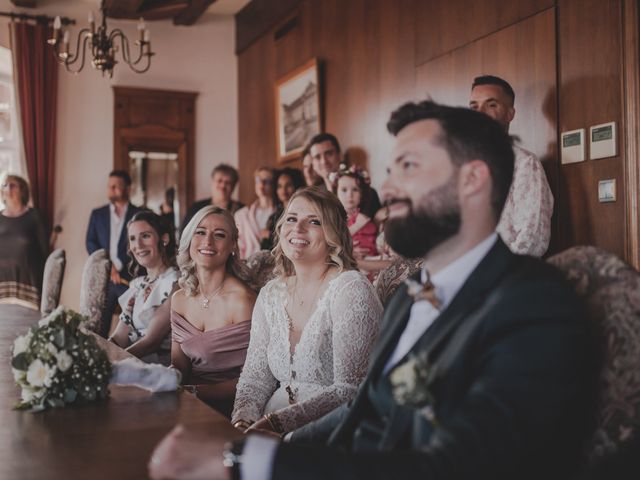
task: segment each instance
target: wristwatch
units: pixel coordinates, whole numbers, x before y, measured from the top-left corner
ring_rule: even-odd
[[[223,454],[223,464],[226,468],[229,474],[228,478],[232,480],[240,480],[241,476],[240,473],[240,469],[242,461],[242,453],[245,441],[244,439],[226,445]]]

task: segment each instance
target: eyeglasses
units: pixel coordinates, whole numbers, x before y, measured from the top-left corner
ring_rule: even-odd
[[[10,189],[15,188],[19,188],[19,185],[15,183],[3,183],[0,187],[4,189],[6,188]]]

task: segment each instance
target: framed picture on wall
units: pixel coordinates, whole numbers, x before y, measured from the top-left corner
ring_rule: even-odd
[[[320,104],[320,93],[318,60],[314,58],[302,66],[276,81],[275,88],[276,114],[276,127],[278,158],[278,162],[285,162],[299,156],[307,143],[314,135],[321,132],[322,122]]]

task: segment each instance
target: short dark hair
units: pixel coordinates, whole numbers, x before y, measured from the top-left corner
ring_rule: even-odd
[[[495,85],[501,87],[505,93],[510,99],[513,106],[515,103],[515,93],[513,89],[509,83],[505,80],[499,77],[491,75],[483,75],[475,78],[472,85],[472,91],[476,86],[485,85]]]
[[[310,152],[311,146],[328,141],[331,142],[336,151],[336,153],[340,153],[341,151],[340,145],[337,139],[333,134],[329,133],[319,133],[314,136],[309,142],[305,150]]]
[[[172,225],[166,220],[150,210],[144,209],[135,213],[131,219],[127,224],[127,230],[134,223],[138,221],[145,221],[150,225],[159,237],[158,245],[157,246],[162,258],[163,262],[166,266],[176,266],[176,252],[177,248],[175,236]],[[131,259],[128,266],[129,273],[134,277],[138,276],[142,270],[142,266],[137,262],[129,247],[129,243],[127,240],[127,253]],[[163,243],[162,236],[167,233],[169,239],[166,245]]]
[[[117,170],[113,170],[109,173],[109,177],[117,177],[122,179],[127,187],[131,186],[132,182],[131,176],[128,172],[124,170],[120,170],[116,169]]]
[[[406,103],[393,112],[387,125],[388,131],[395,136],[406,126],[417,121],[430,119],[438,122],[443,132],[440,141],[448,153],[454,166],[458,167],[475,159],[483,160],[489,168],[492,180],[491,205],[498,222],[512,182],[514,166],[514,156],[511,138],[497,122],[485,114],[465,108],[444,106],[428,100],[418,103]]]
[[[233,167],[225,163],[221,163],[214,167],[211,173],[211,179],[216,173],[220,173],[230,176],[234,187],[238,183],[239,177],[238,171]]]

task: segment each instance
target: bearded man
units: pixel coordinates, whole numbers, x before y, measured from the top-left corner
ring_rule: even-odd
[[[404,256],[424,258],[424,270],[395,293],[385,309],[381,334],[368,373],[353,403],[340,407],[319,420],[286,435],[285,442],[254,434],[225,456],[233,478],[256,479],[500,479],[567,479],[578,470],[581,448],[590,424],[593,369],[591,343],[581,305],[558,271],[536,258],[513,254],[495,232],[512,180],[515,160],[510,138],[497,122],[478,112],[426,102],[405,104],[393,113],[387,127],[397,139],[382,192],[391,212],[384,232],[391,247]],[[183,474],[165,458],[175,458],[185,431],[177,430],[155,453],[166,474]],[[221,461],[208,459],[214,469]]]

